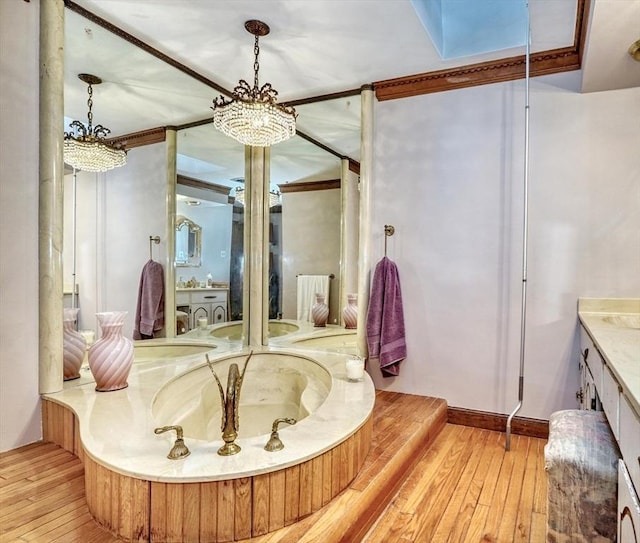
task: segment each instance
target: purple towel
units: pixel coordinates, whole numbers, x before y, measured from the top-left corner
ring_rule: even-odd
[[[383,377],[395,376],[399,375],[399,363],[406,358],[406,346],[402,298],[398,271],[396,265],[385,256],[377,265],[375,269],[368,309],[366,326],[369,357],[373,359],[378,358]]]
[[[134,326],[133,338],[137,340],[153,338],[154,332],[162,329],[164,325],[164,275],[163,268],[161,264],[150,259],[143,268],[140,279],[137,308]]]

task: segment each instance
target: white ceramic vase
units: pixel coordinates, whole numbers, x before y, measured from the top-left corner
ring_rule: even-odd
[[[96,314],[102,331],[102,336],[89,348],[88,359],[90,368],[95,380],[97,391],[110,391],[119,390],[128,386],[127,380],[134,358],[133,342],[122,335],[122,328],[128,313],[124,311],[118,312],[105,312]]]
[[[80,378],[80,372],[86,349],[86,338],[76,330],[76,324],[79,308],[64,308],[63,335],[63,376],[65,381]]]

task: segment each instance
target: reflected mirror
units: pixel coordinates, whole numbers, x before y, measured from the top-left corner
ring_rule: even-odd
[[[94,90],[98,98],[94,115],[117,136],[164,126],[178,126],[177,139],[178,200],[175,212],[200,226],[200,250],[198,255],[196,235],[185,234],[180,248],[167,245],[166,230],[169,219],[167,212],[166,157],[167,145],[163,142],[131,148],[127,166],[105,174],[79,175],[77,208],[81,222],[86,209],[86,240],[78,239],[77,267],[82,328],[95,328],[95,311],[129,310],[125,331],[133,326],[140,271],[149,257],[162,263],[178,261],[174,286],[177,306],[181,275],[185,283],[195,276],[198,286],[212,284],[228,288],[227,321],[242,321],[242,291],[244,207],[234,200],[235,187],[244,187],[244,146],[217,132],[210,122],[199,126],[191,121],[206,119],[217,91],[68,9],[65,14],[65,118],[82,120],[86,114],[86,87],[76,78],[79,72],[95,73],[105,82]],[[272,264],[269,278],[270,318],[296,319],[296,281],[298,274],[315,273],[334,275],[331,298],[332,322],[339,323],[346,292],[358,290],[349,275],[357,277],[357,261],[351,263],[340,253],[345,247],[344,209],[357,221],[357,204],[346,208],[339,188],[326,188],[343,177],[340,156],[359,161],[360,131],[360,97],[354,96],[297,106],[299,133],[303,134],[271,148],[270,190],[281,193],[279,204],[271,208],[269,239]],[[327,209],[318,196],[332,194],[329,226],[316,225],[319,233],[296,244],[296,227],[289,228],[291,213],[310,207],[321,216]],[[65,215],[65,283],[70,282],[71,264],[67,265],[67,233],[73,230]],[[332,267],[319,266],[318,255],[332,246]],[[226,227],[210,227],[211,215],[226,215]],[[327,183],[322,190],[304,190],[295,185]],[[149,246],[149,236],[161,236],[160,244]],[[65,212],[71,208],[69,191],[65,191]],[[200,200],[200,206],[187,206],[185,200]],[[299,264],[304,260],[318,265],[307,267]],[[351,172],[353,184],[357,186],[357,173]],[[320,241],[320,234],[333,239]],[[117,207],[128,212],[119,214]]]
[[[176,218],[175,260],[176,266],[181,267],[200,267],[201,263],[202,239],[202,230],[200,226],[186,217],[179,215]],[[187,204],[192,206],[194,201],[189,200]]]

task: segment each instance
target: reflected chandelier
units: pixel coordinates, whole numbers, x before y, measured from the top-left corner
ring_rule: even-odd
[[[296,119],[297,115],[294,108],[277,104],[276,100],[278,93],[269,82],[260,87],[258,82],[259,62],[259,37],[267,35],[270,31],[269,25],[257,20],[250,20],[245,23],[246,30],[255,36],[254,53],[254,83],[253,88],[244,80],[240,80],[238,85],[234,89],[231,99],[221,96],[213,101],[213,123],[215,127],[226,135],[245,145],[261,147],[267,147],[289,139],[296,133]]]
[[[244,206],[245,204],[245,189],[241,187],[236,187],[235,192],[235,201]],[[273,207],[280,204],[280,193],[276,191],[270,191],[269,194],[269,207]]]
[[[121,143],[114,145],[106,142],[105,139],[111,131],[102,125],[93,126],[92,104],[92,97],[93,91],[92,86],[102,83],[101,79],[93,75],[87,74],[79,74],[78,78],[88,84],[88,125],[86,126],[79,121],[73,121],[70,125],[71,131],[64,134],[64,162],[78,170],[93,172],[104,172],[126,164],[126,151]]]

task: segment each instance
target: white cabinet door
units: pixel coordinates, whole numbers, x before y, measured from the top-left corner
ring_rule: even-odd
[[[616,439],[619,440],[619,410],[620,390],[617,381],[609,368],[606,365],[603,370],[602,392],[601,399],[604,411],[612,431]]]
[[[212,310],[211,315],[211,323],[214,324],[222,323],[227,321],[227,306],[225,301],[224,304],[218,303],[212,303],[211,306]]]
[[[618,543],[640,543],[640,506],[638,502],[638,497],[633,487],[623,460],[619,460],[618,475]]]
[[[198,327],[198,319],[203,318],[207,319],[207,323],[211,324],[211,303],[201,303],[199,304],[193,304],[190,306],[191,310],[190,317],[190,327],[192,330]]]
[[[619,443],[621,452],[626,464],[627,469],[636,491],[640,491],[640,418],[633,408],[624,394],[620,395],[620,403],[619,418],[620,432]],[[640,525],[636,528],[640,529]]]

